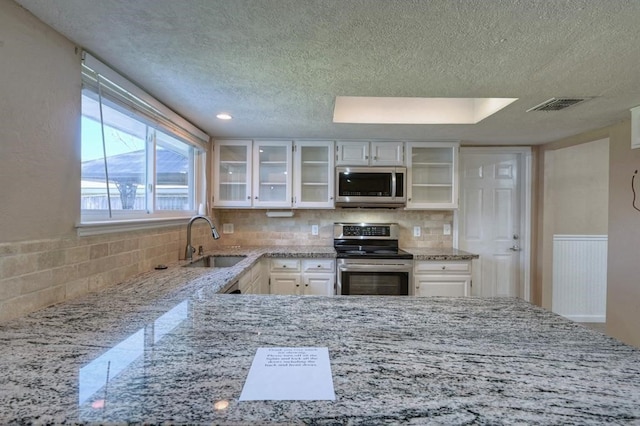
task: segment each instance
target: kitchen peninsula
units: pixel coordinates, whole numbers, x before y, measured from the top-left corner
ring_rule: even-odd
[[[640,422],[640,351],[518,299],[438,298],[345,296],[339,297],[243,295],[219,294],[262,257],[335,257],[331,249],[308,248],[254,249],[237,265],[223,269],[185,268],[177,264],[136,277],[116,287],[47,309],[0,326],[0,423],[102,423],[241,424],[392,424],[396,423],[445,424],[624,424]],[[238,401],[257,347],[328,347],[336,401]]]

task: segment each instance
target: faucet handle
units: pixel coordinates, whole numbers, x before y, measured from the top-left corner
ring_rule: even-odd
[[[198,248],[198,255],[203,255],[204,253],[203,247],[201,244]]]

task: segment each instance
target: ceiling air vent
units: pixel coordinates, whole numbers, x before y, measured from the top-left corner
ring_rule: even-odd
[[[537,111],[558,111],[569,107],[584,101],[589,98],[552,98],[538,105],[527,110],[526,112]]]

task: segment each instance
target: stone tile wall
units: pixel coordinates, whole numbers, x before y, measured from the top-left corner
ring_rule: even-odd
[[[264,210],[216,210],[217,222],[221,231],[225,223],[234,224],[234,234],[221,234],[220,245],[254,246],[259,245],[307,245],[324,246],[333,244],[333,224],[339,222],[358,222],[397,223],[402,227],[399,240],[401,247],[452,248],[452,236],[443,234],[443,224],[453,224],[453,211],[410,211],[387,209],[347,209],[325,210],[294,210],[294,216],[290,218],[268,218]],[[319,225],[319,236],[311,236],[311,227],[315,224]],[[413,237],[413,226],[421,226],[421,237]]]
[[[170,264],[184,258],[186,242],[186,225],[150,230],[51,240],[28,241],[13,243],[0,243],[0,323],[46,307],[115,285],[137,274],[149,271],[159,264]],[[193,247],[203,246],[206,251],[227,246],[294,246],[298,245],[329,246],[333,244],[333,222],[393,222],[401,225],[400,246],[407,247],[451,248],[452,236],[443,235],[443,224],[452,223],[453,213],[449,211],[353,210],[295,210],[292,218],[268,218],[263,210],[216,210],[214,221],[221,234],[221,240],[213,240],[205,222],[195,222],[192,231]],[[234,234],[222,234],[223,223],[233,223]],[[311,236],[311,227],[316,223],[319,227],[319,236]],[[421,226],[421,237],[413,237],[413,226]]]
[[[184,258],[186,242],[186,225],[145,231],[140,231],[85,237],[74,237],[63,239],[0,243],[0,323],[19,317],[39,309],[115,285],[139,273],[150,271],[158,264],[169,264]],[[195,222],[192,231],[192,242],[195,247],[203,245],[206,251],[213,249],[217,242],[211,238],[210,229],[205,223]]]

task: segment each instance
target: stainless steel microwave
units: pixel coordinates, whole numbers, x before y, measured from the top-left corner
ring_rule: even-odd
[[[402,167],[355,167],[345,166],[336,168],[336,207],[372,207],[398,208],[406,206],[406,168]]]

